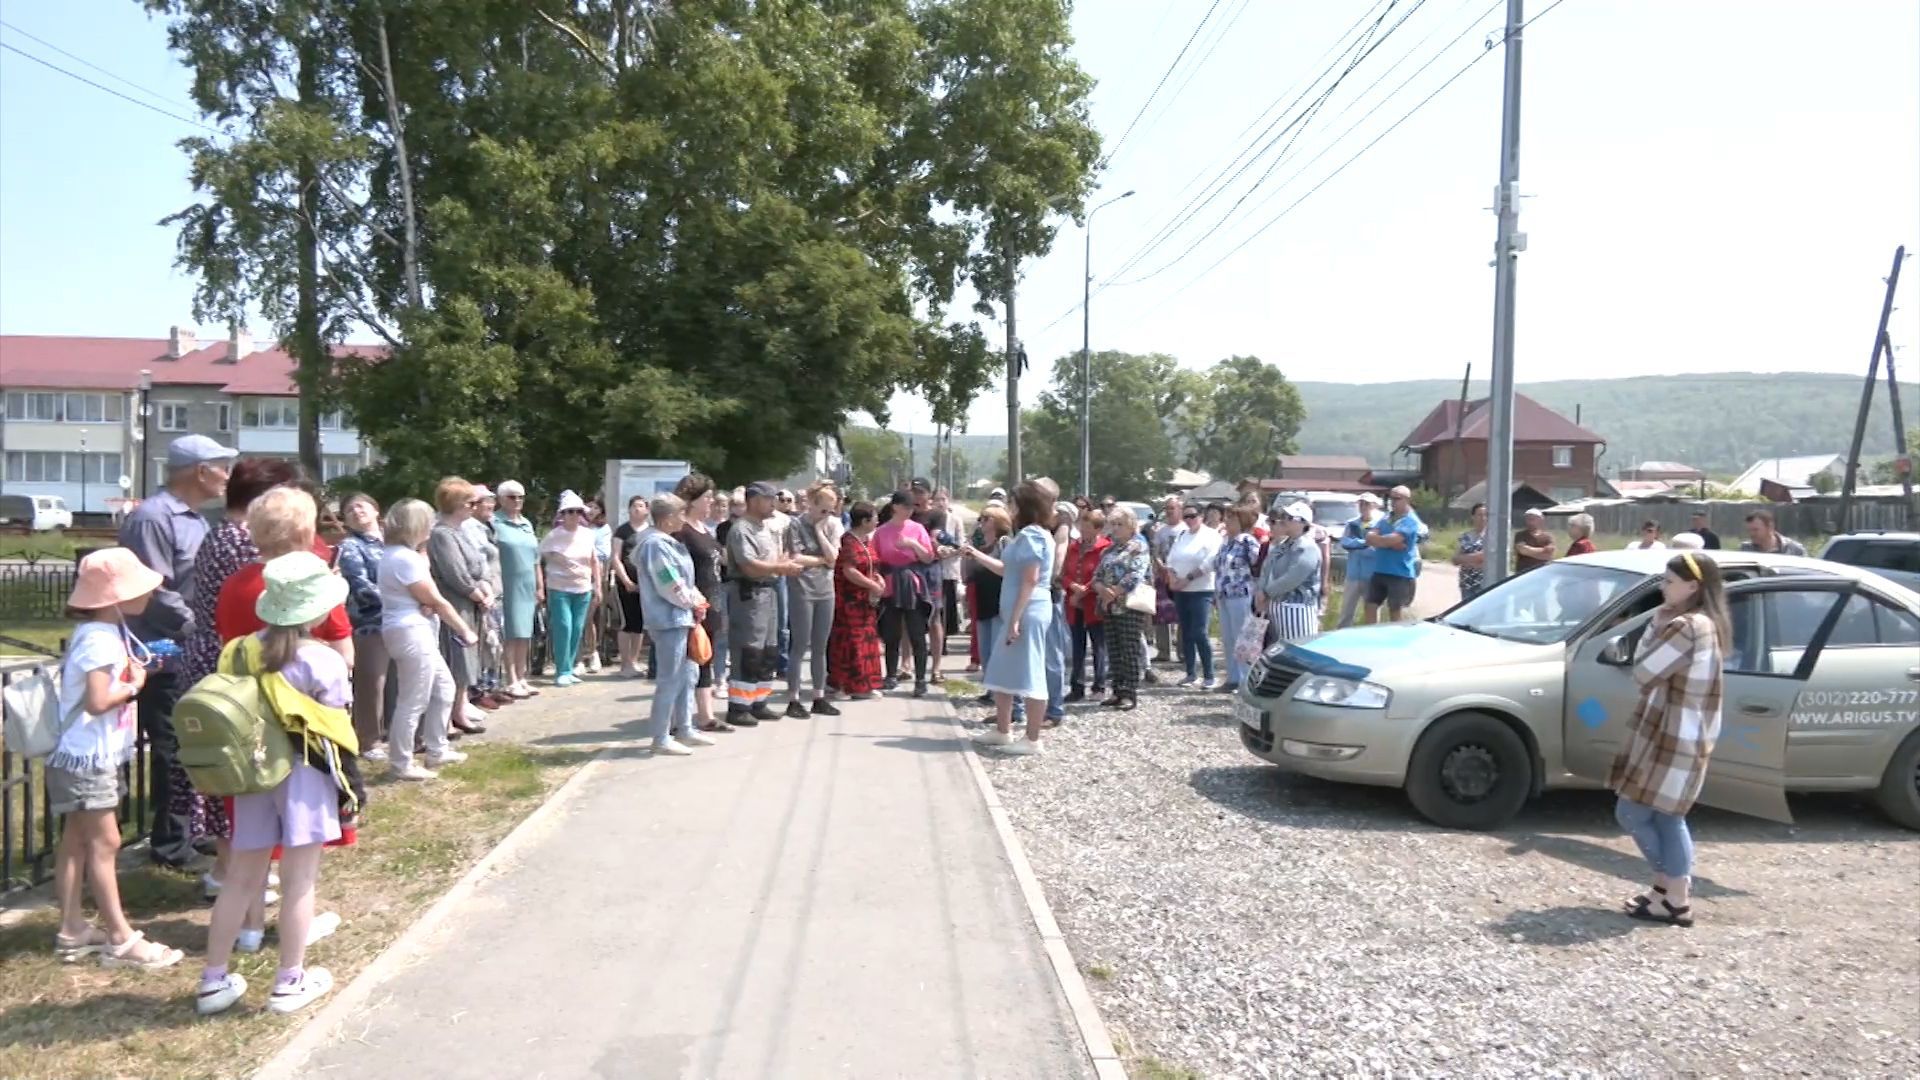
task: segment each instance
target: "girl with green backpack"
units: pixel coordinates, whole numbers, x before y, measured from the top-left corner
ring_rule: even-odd
[[[315,912],[315,889],[322,847],[341,836],[341,800],[353,800],[347,776],[358,747],[349,709],[352,703],[351,672],[340,653],[311,634],[347,597],[348,583],[312,552],[298,551],[268,561],[262,572],[264,587],[254,610],[267,629],[232,641],[221,657],[220,671],[255,673],[272,715],[265,719],[283,730],[293,749],[293,763],[284,780],[268,790],[233,798],[232,888],[223,889],[215,904],[209,929],[207,960],[195,1006],[202,1016],[225,1011],[245,996],[246,980],[226,968],[252,899],[261,894],[275,847],[281,847],[282,900],[278,921],[280,965],[268,1003],[269,1011],[290,1014],[331,990],[334,980],[326,969],[305,967],[305,953]]]

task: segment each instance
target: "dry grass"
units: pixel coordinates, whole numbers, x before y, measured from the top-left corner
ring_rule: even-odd
[[[270,934],[268,948],[252,956],[236,954],[234,967],[253,987],[246,1002],[223,1016],[199,1019],[191,1008],[205,946],[209,906],[201,900],[197,879],[145,865],[120,875],[124,901],[135,927],[189,955],[177,968],[161,973],[111,972],[89,963],[62,965],[50,953],[57,914],[43,910],[0,932],[0,1075],[10,1078],[129,1077],[235,1077],[250,1074],[314,1011],[283,1018],[266,1012],[263,1001],[277,962]],[[587,758],[583,753],[482,745],[434,785],[375,782],[358,845],[323,857],[319,895],[320,909],[338,912],[345,922],[340,932],[309,950],[308,963],[328,968],[342,986],[391,943],[430,904]]]

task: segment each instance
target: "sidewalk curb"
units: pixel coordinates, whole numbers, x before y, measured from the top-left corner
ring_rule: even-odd
[[[326,1005],[295,1033],[294,1037],[253,1074],[254,1080],[297,1080],[311,1056],[338,1037],[344,1022],[365,1014],[367,1004],[379,987],[427,951],[461,906],[486,879],[557,825],[560,812],[576,799],[585,786],[584,781],[607,761],[612,750],[602,750],[573,774],[473,866],[450,889],[343,988],[332,994]]]
[[[1066,999],[1084,1049],[1092,1062],[1097,1080],[1127,1080],[1126,1071],[1047,900],[1022,845],[954,705],[950,699],[942,703],[1010,865],[1060,989]]]

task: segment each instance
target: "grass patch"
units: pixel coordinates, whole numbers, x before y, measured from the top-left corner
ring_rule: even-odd
[[[38,533],[25,536],[16,535],[0,538],[0,559],[22,559],[33,563],[43,559],[59,559],[72,560],[75,552],[79,546],[99,547],[112,542],[89,538],[83,539],[56,533]]]
[[[1128,1075],[1136,1080],[1201,1080],[1201,1073],[1183,1066],[1166,1063],[1152,1056],[1136,1057],[1129,1064]]]
[[[120,875],[123,900],[132,921],[152,938],[188,952],[177,968],[162,973],[110,972],[92,964],[61,965],[49,951],[58,914],[39,911],[0,931],[0,1076],[60,1078],[83,1076],[196,1077],[249,1075],[312,1013],[280,1018],[265,1011],[265,992],[278,962],[272,945],[252,957],[236,954],[234,966],[253,987],[244,1003],[224,1016],[201,1020],[191,1007],[205,948],[208,913],[195,878],[145,865]],[[473,747],[469,762],[446,769],[438,783],[414,785],[375,781],[357,846],[323,856],[318,907],[340,913],[345,923],[337,934],[309,950],[308,963],[328,968],[342,987],[395,939],[430,904],[588,757],[585,753],[500,745]]]
[[[1113,969],[1103,964],[1096,963],[1086,968],[1086,975],[1090,978],[1103,982],[1110,981],[1115,974]]]
[[[21,640],[57,655],[63,652],[65,643],[71,636],[74,629],[78,624],[69,620],[26,620],[20,621],[0,622],[0,635]],[[17,647],[0,644],[0,654],[13,654],[21,652]]]
[[[949,697],[958,700],[970,700],[979,696],[985,692],[984,685],[969,679],[948,675],[943,684]]]

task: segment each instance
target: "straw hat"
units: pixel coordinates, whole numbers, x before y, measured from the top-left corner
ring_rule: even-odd
[[[164,583],[163,576],[141,562],[131,550],[124,547],[110,547],[90,553],[79,564],[75,585],[67,603],[68,607],[83,610],[104,609],[152,593]]]
[[[264,590],[255,605],[256,615],[267,625],[277,627],[301,627],[314,623],[342,604],[348,595],[349,587],[343,577],[334,573],[324,561],[310,551],[298,551],[272,559],[263,569]]]

